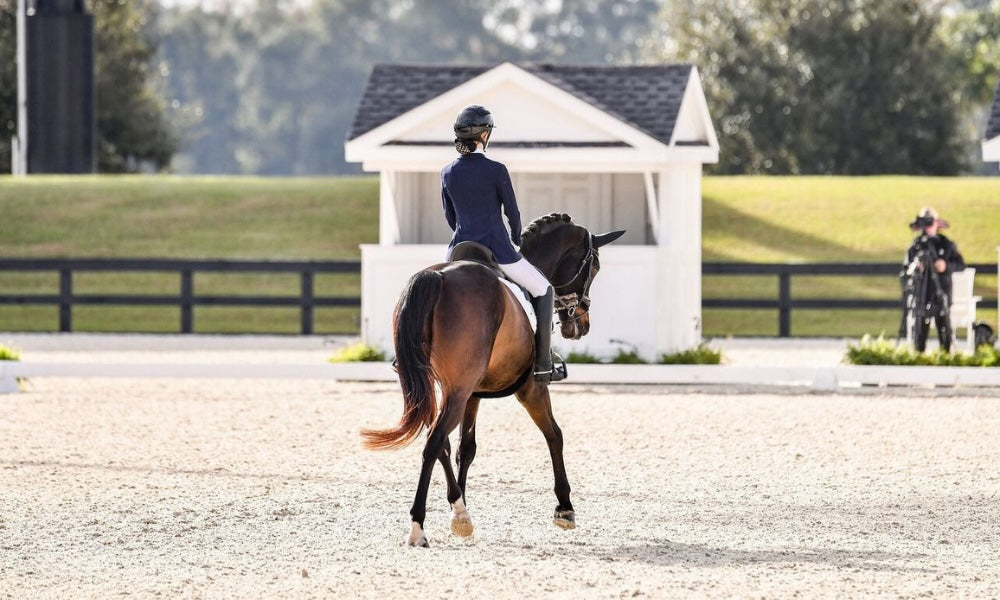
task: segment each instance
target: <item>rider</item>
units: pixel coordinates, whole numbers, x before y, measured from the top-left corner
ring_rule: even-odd
[[[553,367],[551,349],[552,317],[554,310],[554,291],[547,278],[520,254],[521,230],[520,216],[510,176],[505,166],[486,157],[485,153],[494,124],[491,112],[479,105],[469,105],[459,113],[454,124],[455,146],[460,156],[442,169],[442,200],[446,220],[454,232],[449,245],[449,258],[454,245],[464,241],[478,242],[491,250],[502,271],[513,281],[526,289],[532,297],[536,318],[534,377],[540,382],[558,381],[566,378],[565,370]],[[501,210],[506,214],[510,232],[504,226]]]

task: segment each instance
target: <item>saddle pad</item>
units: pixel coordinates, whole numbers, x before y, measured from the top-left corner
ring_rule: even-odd
[[[535,332],[537,328],[537,321],[534,309],[525,291],[516,284],[506,279],[501,278],[500,281],[509,288],[510,288],[514,295],[521,305],[528,319],[532,331]]]

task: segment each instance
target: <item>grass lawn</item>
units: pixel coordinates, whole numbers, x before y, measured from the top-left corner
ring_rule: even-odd
[[[0,176],[0,254],[9,257],[127,257],[325,259],[360,257],[359,244],[378,242],[378,183],[375,177],[288,178],[139,176],[33,177],[23,179]],[[913,235],[907,226],[922,205],[933,204],[952,225],[945,233],[954,239],[968,262],[996,263],[1000,232],[1000,178],[836,177],[705,177],[703,184],[703,256],[706,261],[785,262],[899,262]],[[291,308],[250,309],[203,307],[194,309],[196,332],[298,332],[298,312]],[[896,331],[899,315],[894,311],[836,311],[794,310],[792,335],[848,335]],[[178,331],[178,309],[150,307],[74,308],[74,328],[83,331]],[[793,297],[897,297],[898,280],[866,277],[803,277],[792,279]],[[294,276],[198,274],[195,283],[197,294],[296,294],[298,283]],[[141,274],[79,274],[73,279],[78,293],[177,293],[176,275]],[[777,335],[777,311],[739,311],[715,309],[704,311],[705,335]],[[707,276],[703,281],[704,297],[777,297],[777,277]],[[0,330],[52,331],[58,324],[55,307],[0,305]],[[0,293],[55,293],[59,286],[54,274],[1,272]],[[316,310],[317,333],[356,333],[358,310],[332,308]],[[317,295],[354,296],[360,295],[357,275],[317,276]],[[996,297],[996,271],[977,274],[977,294]],[[996,323],[995,307],[981,307],[981,319]]]

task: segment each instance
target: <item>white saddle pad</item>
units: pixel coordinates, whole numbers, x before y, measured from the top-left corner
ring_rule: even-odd
[[[508,280],[500,278],[500,281],[508,287],[521,305],[528,319],[532,331],[535,332],[537,328],[537,321],[534,309],[531,303],[527,298],[525,292],[516,284]]]

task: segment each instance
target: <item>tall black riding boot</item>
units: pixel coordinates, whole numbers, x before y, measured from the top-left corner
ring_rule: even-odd
[[[543,296],[533,298],[533,306],[535,311],[537,324],[535,338],[535,345],[534,376],[537,381],[548,382],[562,380],[566,378],[565,364],[558,368],[554,368],[551,350],[552,319],[554,312],[554,291],[550,286]]]

